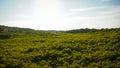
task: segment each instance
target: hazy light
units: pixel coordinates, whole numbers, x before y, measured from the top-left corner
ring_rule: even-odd
[[[6,1],[4,2],[5,4],[1,5],[4,7],[0,7],[1,11],[2,10],[0,13],[1,14],[0,19],[0,24],[3,25],[12,26],[21,27],[37,29],[42,30],[68,30],[72,29],[87,28],[115,28],[120,27],[119,25],[120,25],[119,21],[120,15],[120,5],[108,5],[102,4],[101,6],[93,3],[95,1],[84,0],[86,1],[78,0],[24,0],[26,1],[23,0],[19,1],[11,2],[11,4],[6,4]],[[96,2],[97,3],[97,1],[102,3],[111,2],[110,0],[95,0]],[[95,5],[93,6],[89,6],[90,4]],[[87,3],[86,4],[86,5],[83,4]],[[5,11],[5,12],[1,12],[3,11]],[[106,2],[103,2],[104,1]]]
[[[33,18],[32,16],[33,22],[34,22],[39,25],[36,26],[43,27],[42,29],[52,29],[58,25],[55,25],[56,24],[59,22],[60,18],[60,11],[59,7],[60,9],[59,2],[58,0],[35,0],[34,3],[33,7],[34,5],[32,12],[33,10]],[[54,26],[51,25],[53,25],[54,23]]]

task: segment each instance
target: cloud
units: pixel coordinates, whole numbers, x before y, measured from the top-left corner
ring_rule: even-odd
[[[75,8],[70,10],[70,11],[75,12],[81,12],[94,10],[101,9],[106,9],[111,7],[109,6],[98,6],[96,7],[92,7],[80,8]]]
[[[76,28],[81,28],[79,27],[84,28],[88,28],[86,27],[93,28],[109,28],[120,27],[120,22],[119,24],[120,19],[119,21],[120,15],[120,6],[103,6],[99,7],[94,7],[84,8],[72,9],[70,12],[70,13],[75,14],[76,14],[76,16],[70,15],[66,16],[70,18],[68,19],[72,21],[70,22],[76,22]],[[89,12],[92,11],[92,13],[90,13],[92,15],[86,15],[85,11],[86,12],[89,14]],[[79,14],[83,14],[84,15],[79,15]],[[93,15],[94,14],[96,15]]]
[[[72,9],[66,14],[64,15],[69,17],[70,16],[76,16],[74,15],[78,16],[81,16],[82,13],[82,16],[87,16],[91,15],[92,16],[96,15],[94,16],[99,15],[111,15],[120,14],[120,6],[96,6],[98,7],[94,7],[80,8],[76,8]],[[87,14],[88,14],[89,15],[87,15]]]
[[[96,7],[91,7],[89,8],[80,8],[72,9],[69,11],[76,12],[80,12],[92,10],[96,9]]]
[[[106,8],[108,8],[106,6],[102,7],[104,6],[100,7],[94,7],[82,8],[78,8],[72,9],[69,11],[76,12],[81,12],[93,10],[97,9]]]
[[[112,0],[98,0],[104,2],[108,2]]]
[[[120,6],[113,6],[115,7],[111,7],[109,10],[101,12],[100,14],[105,15],[120,15]]]
[[[119,18],[116,18],[116,16],[97,16],[93,17],[71,17],[70,20],[73,20],[71,21],[76,23],[76,28],[113,28],[117,27],[115,28],[120,27]],[[119,17],[120,17],[120,16],[119,15]]]
[[[111,8],[110,6],[100,6],[98,7],[90,7],[82,8],[78,8],[70,9],[70,11],[64,15],[66,16],[70,16],[82,14],[82,15],[86,13],[86,14],[89,13],[89,15],[91,11],[92,13],[91,14],[95,12],[100,12],[101,10],[105,10]]]

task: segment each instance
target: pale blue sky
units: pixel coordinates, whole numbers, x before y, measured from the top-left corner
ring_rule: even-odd
[[[84,28],[119,28],[120,26],[120,21],[119,23],[120,15],[120,0],[0,0],[0,25],[12,26],[21,27],[31,28],[35,29],[44,30],[66,30]]]

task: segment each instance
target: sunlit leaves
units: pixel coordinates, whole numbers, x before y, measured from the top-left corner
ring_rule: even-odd
[[[18,33],[11,35],[10,34],[10,38],[2,39],[0,39],[0,67],[3,68],[44,68],[119,68],[120,66],[120,30],[116,29],[117,30],[103,30],[97,32],[79,33],[75,34],[67,33],[60,33],[56,34],[51,32],[45,32],[39,33],[41,32],[35,33]],[[9,33],[5,33],[2,35],[8,34],[9,36]],[[4,37],[3,35],[2,37]],[[16,36],[13,36],[14,35]]]

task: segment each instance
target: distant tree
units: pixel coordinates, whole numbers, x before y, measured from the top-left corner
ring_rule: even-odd
[[[0,27],[0,33],[5,33],[9,31],[4,27]]]

